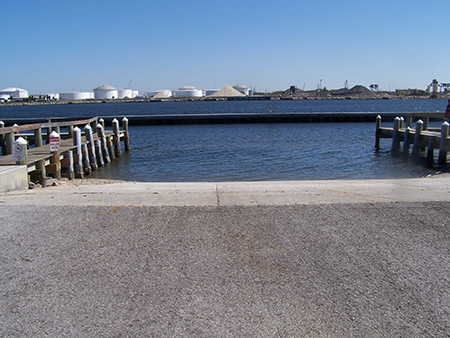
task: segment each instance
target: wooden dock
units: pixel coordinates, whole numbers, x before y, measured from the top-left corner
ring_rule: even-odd
[[[23,125],[16,125],[9,127],[4,127],[4,123],[0,120],[0,143],[1,149],[0,166],[21,165],[26,165],[29,178],[29,182],[38,181],[45,184],[46,175],[56,178],[63,176],[70,178],[81,178],[109,162],[122,154],[121,142],[123,142],[125,151],[130,151],[130,146],[127,117],[122,119],[122,130],[119,125],[119,121],[115,119],[111,122],[112,130],[105,130],[104,120],[97,117],[87,119],[71,121],[39,123]],[[20,142],[24,144],[26,149],[21,149]],[[54,139],[58,143],[52,145]]]
[[[407,155],[411,154],[413,159],[421,161],[428,165],[433,165],[435,156],[435,150],[439,151],[437,162],[438,166],[447,164],[447,155],[450,150],[449,123],[444,120],[444,113],[409,113],[405,121],[404,117],[395,117],[392,128],[381,127],[381,115],[376,118],[376,137],[375,148],[380,149],[380,138],[392,138],[391,152],[394,156]],[[440,128],[429,128],[429,119],[436,119],[444,121]],[[415,124],[415,128],[412,128],[413,118],[419,118]]]

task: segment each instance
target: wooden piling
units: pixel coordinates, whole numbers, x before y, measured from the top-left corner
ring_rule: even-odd
[[[415,136],[412,154],[414,158],[418,158],[422,146],[420,143],[421,139],[421,135],[423,128],[423,122],[421,119],[416,122]]]
[[[128,124],[128,120],[125,116],[122,120],[122,123],[124,135],[124,147],[126,152],[129,152],[131,148],[130,145],[129,135]]]
[[[5,155],[6,153],[6,149],[5,136],[2,134],[0,134],[0,148],[1,146],[2,155]],[[5,127],[5,123],[2,121],[0,121],[0,128],[4,128]]]
[[[57,179],[61,178],[61,170],[60,153],[59,151],[55,151],[50,159],[50,165],[48,165],[46,170],[48,174]]]
[[[89,161],[91,166],[91,170],[94,171],[98,169],[97,159],[96,152],[96,148],[94,140],[92,131],[92,127],[88,124],[84,127],[86,141],[88,142]]]
[[[394,120],[393,131],[393,138],[392,142],[391,153],[395,156],[397,156],[399,154],[400,150],[400,140],[399,133],[400,125],[401,121],[399,117],[396,117]]]
[[[405,130],[404,140],[403,145],[403,153],[404,155],[408,155],[409,154],[410,146],[410,138],[411,128],[409,127],[408,126]]]
[[[7,133],[5,137],[5,154],[12,154],[13,152],[13,147],[15,139],[14,136],[14,132],[9,132],[11,133]]]
[[[105,163],[104,164],[104,160],[102,152],[102,147],[101,142],[100,140],[96,140],[95,142],[94,140],[95,146],[96,157],[97,159],[97,163],[99,167],[103,167]]]
[[[431,167],[433,163],[434,153],[433,142],[434,144],[434,137],[430,137],[428,140],[428,145],[426,149],[426,156],[425,160],[427,165]]]
[[[34,143],[35,147],[39,147],[43,145],[42,132],[40,125],[38,128],[34,129]]]
[[[74,177],[74,164],[73,151],[71,150],[67,151],[66,151],[63,156],[64,158],[61,162],[61,168],[64,168],[66,172],[66,175],[71,181]]]
[[[113,136],[114,152],[116,157],[120,157],[122,154],[120,143],[120,134],[119,123],[117,119],[115,118],[112,120]]]
[[[380,134],[381,122],[382,118],[379,114],[376,118],[376,131],[375,133],[376,137],[375,148],[378,149],[380,148]]]
[[[82,146],[82,156],[83,172],[85,175],[89,175],[91,172],[91,167],[89,154],[88,147],[88,146],[85,142]]]
[[[81,132],[81,128],[76,127],[72,129],[72,134],[73,142],[74,146],[76,146],[75,152],[74,167],[74,174],[75,178],[83,178],[83,170],[82,157],[83,159],[82,152]]]
[[[449,124],[446,120],[441,126],[440,150],[439,152],[438,163],[439,165],[443,165],[446,164],[447,158],[447,153],[446,142],[449,135]]]
[[[110,158],[108,153],[108,149],[105,135],[104,130],[104,129],[101,123],[100,122],[97,126],[97,135],[99,138],[101,145],[101,149],[103,161],[106,164],[110,162]]]
[[[113,147],[113,144],[111,136],[106,136],[106,143],[108,151],[109,156],[111,161],[115,159],[115,155]]]

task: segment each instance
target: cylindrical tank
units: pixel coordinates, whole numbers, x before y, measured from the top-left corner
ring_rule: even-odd
[[[27,90],[19,88],[6,88],[0,91],[1,96],[2,95],[7,95],[8,97],[17,98],[27,98],[29,95]]]
[[[203,95],[203,91],[196,88],[197,87],[189,86],[184,86],[175,91],[175,97],[202,97]]]
[[[133,98],[133,93],[131,89],[119,89],[117,90],[118,94],[117,98],[120,99],[128,98],[129,99]]]
[[[94,93],[92,92],[68,92],[64,93],[59,93],[60,100],[80,100],[93,99],[94,97]]]
[[[115,88],[111,86],[107,85],[103,85],[94,89],[94,98],[97,99],[117,99],[118,97],[118,90]]]
[[[250,87],[247,86],[242,84],[237,84],[239,85],[235,85],[233,88],[245,95],[247,96],[250,95]]]

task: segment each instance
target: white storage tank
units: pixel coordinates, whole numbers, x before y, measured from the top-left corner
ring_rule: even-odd
[[[60,100],[80,100],[93,99],[94,97],[94,93],[92,92],[67,92],[65,93],[59,93],[59,96]]]
[[[2,95],[2,97],[7,96],[9,99],[9,97],[16,98],[28,98],[29,96],[28,91],[24,89],[18,88],[6,88],[0,91],[0,95]]]
[[[242,84],[239,84],[233,87],[233,88],[245,95],[248,96],[250,95],[250,87],[247,86]]]
[[[175,97],[202,97],[203,95],[203,91],[196,88],[197,87],[189,86],[184,86],[175,91]]]
[[[129,99],[133,98],[133,91],[130,89],[118,89],[118,94],[117,98],[120,99],[128,98]]]
[[[94,98],[97,99],[117,99],[118,97],[118,90],[115,88],[111,86],[107,85],[103,85],[94,89]]]

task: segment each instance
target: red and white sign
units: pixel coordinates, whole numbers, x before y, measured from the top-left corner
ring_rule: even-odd
[[[49,142],[50,150],[51,152],[55,152],[60,150],[60,137],[58,133],[54,132],[52,132],[49,136]]]

